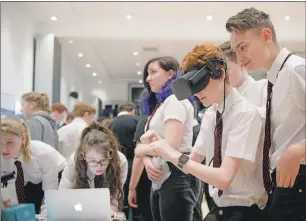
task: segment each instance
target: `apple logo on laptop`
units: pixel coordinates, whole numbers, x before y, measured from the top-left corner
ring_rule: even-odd
[[[78,203],[75,205],[74,206],[75,211],[82,211],[83,210],[82,205],[81,203]]]

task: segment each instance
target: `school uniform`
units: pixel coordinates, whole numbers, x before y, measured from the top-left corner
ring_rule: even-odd
[[[30,149],[32,153],[32,159],[29,163],[25,163],[22,154],[18,159],[14,159],[13,162],[15,165],[14,170],[16,179],[15,182],[15,186],[17,198],[19,203],[34,203],[36,212],[38,214],[41,206],[44,195],[44,190],[49,190],[58,189],[58,185],[60,176],[66,164],[66,159],[57,151],[49,145],[40,141],[32,140],[30,142]]]
[[[276,185],[275,179],[277,166],[281,157],[287,150],[289,146],[305,140],[305,92],[305,59],[295,55],[290,55],[290,52],[284,48],[279,53],[267,73],[267,77],[269,81],[269,88],[271,95],[272,105],[267,110],[266,128],[271,129],[266,132],[267,151],[271,151],[270,162],[270,167],[273,171],[272,176],[272,189],[273,193],[270,198],[270,207],[268,208],[269,220],[274,221],[279,221],[290,220],[299,221],[306,220],[306,170],[305,161],[301,161],[300,169],[293,188],[274,188]],[[271,184],[267,181],[267,185],[271,190]]]
[[[244,82],[238,87],[237,88],[238,92],[244,97],[246,98],[257,107],[264,107],[266,106],[267,94],[267,89],[266,91],[267,85],[267,79],[263,79],[258,81],[256,81],[250,76],[248,76],[247,80]]]
[[[164,177],[161,181],[152,181],[151,204],[151,208],[154,221],[171,221],[176,220],[193,221],[193,211],[199,196],[200,188],[200,181],[189,174],[184,173],[171,163],[166,163],[163,159],[159,158],[153,157],[153,162],[157,163],[157,166],[164,168]],[[179,151],[183,153],[190,153],[192,148],[194,110],[192,105],[189,100],[179,101],[174,95],[170,95],[151,115],[145,128],[155,131],[161,138],[165,139],[165,124],[167,120],[172,119],[180,121],[183,125],[183,137],[182,135]],[[169,173],[165,172],[165,169],[168,169]]]
[[[59,185],[59,189],[72,189],[75,179],[75,163],[74,158],[75,154],[72,154],[67,161],[67,164],[62,174],[62,178]],[[120,162],[120,167],[121,171],[120,178],[122,184],[122,188],[126,181],[128,170],[128,163],[126,157],[122,153],[118,151],[119,158]],[[88,184],[89,184],[89,188],[96,188],[95,177],[95,176],[88,168],[87,174],[89,179]],[[113,199],[112,200],[112,205],[118,205],[118,204],[117,200]],[[112,184],[104,183],[100,186],[106,187]]]
[[[217,109],[213,109],[205,114],[202,120],[201,130],[195,145],[193,152],[206,157],[206,165],[220,167],[225,156],[241,159],[240,166],[235,177],[227,190],[221,191],[209,185],[209,194],[213,199],[215,205],[203,221],[223,221],[227,220],[256,221],[262,220],[262,209],[265,207],[268,197],[263,185],[262,170],[262,119],[256,107],[240,95],[236,89],[232,88],[225,100],[225,107],[223,112],[224,104],[218,105]]]
[[[81,118],[77,117],[69,124],[64,127],[63,127],[58,130],[59,142],[59,152],[67,159],[75,152],[79,145],[82,132],[88,126],[86,122]]]

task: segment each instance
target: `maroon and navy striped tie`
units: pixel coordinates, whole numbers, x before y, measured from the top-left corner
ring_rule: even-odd
[[[26,199],[24,191],[24,175],[21,163],[20,161],[15,161],[15,163],[17,170],[17,176],[15,181],[15,185],[17,196],[18,202],[19,204],[26,203]]]
[[[214,133],[215,143],[214,154],[213,163],[213,167],[217,167],[218,168],[221,166],[222,160],[221,152],[222,140],[223,125],[222,116],[219,112],[220,111],[217,111],[216,116],[216,124]],[[224,193],[222,192],[224,191],[220,190],[218,192],[219,197]]]

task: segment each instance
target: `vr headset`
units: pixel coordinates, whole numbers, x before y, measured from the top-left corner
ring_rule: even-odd
[[[204,64],[197,68],[192,68],[191,70],[187,70],[184,75],[175,80],[171,83],[170,87],[173,93],[177,98],[179,100],[183,100],[188,98],[204,89],[208,84],[210,79],[211,78],[216,79],[220,79],[222,76],[222,72],[221,70],[216,64],[226,65],[226,60],[224,59],[210,59]]]

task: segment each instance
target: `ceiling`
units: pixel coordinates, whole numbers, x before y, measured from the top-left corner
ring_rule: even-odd
[[[305,2],[26,2],[15,3],[16,7],[20,7],[35,23],[40,33],[53,32],[60,40],[64,53],[78,70],[85,76],[95,72],[99,75],[95,78],[91,77],[87,79],[91,83],[101,80],[136,82],[142,77],[136,73],[142,70],[143,66],[147,60],[155,56],[166,55],[175,56],[180,62],[184,54],[192,49],[197,43],[214,43],[218,44],[229,39],[229,35],[225,29],[225,23],[228,18],[247,7],[255,7],[269,13],[275,26],[278,38],[281,44],[298,53],[305,56]],[[58,21],[51,21],[50,16],[56,16]],[[83,58],[78,58],[77,53],[83,53]],[[130,20],[126,18],[127,14],[133,16]],[[86,68],[85,64],[90,64],[92,68]],[[132,52],[138,52],[138,56],[134,56]],[[207,20],[207,16],[211,16],[212,20]],[[285,20],[285,16],[290,16],[289,20]]]

